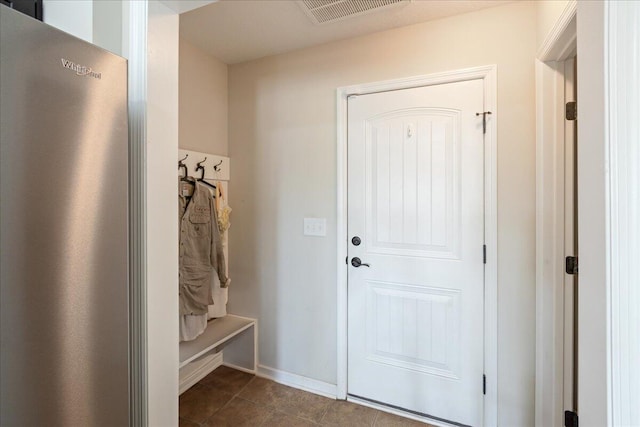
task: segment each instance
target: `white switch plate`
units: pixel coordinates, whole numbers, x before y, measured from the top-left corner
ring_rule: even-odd
[[[304,218],[304,235],[313,236],[326,236],[326,218]]]

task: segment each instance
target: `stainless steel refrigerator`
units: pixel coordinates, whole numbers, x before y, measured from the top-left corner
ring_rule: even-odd
[[[0,339],[0,426],[125,426],[129,424],[128,277],[128,180],[127,63],[124,59],[8,8],[0,5],[0,239],[1,246]]]

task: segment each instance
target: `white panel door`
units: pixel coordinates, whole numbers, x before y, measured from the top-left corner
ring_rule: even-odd
[[[483,111],[483,80],[461,82],[350,97],[348,108],[348,208],[349,257],[348,294],[348,394],[466,425],[481,426],[483,413],[484,207],[484,189],[482,117],[475,114]],[[351,264],[358,257],[364,264],[357,268]]]

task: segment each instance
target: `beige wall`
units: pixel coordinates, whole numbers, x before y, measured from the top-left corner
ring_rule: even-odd
[[[537,13],[537,46],[540,47],[556,23],[569,2],[569,0],[539,0],[535,2]]]
[[[499,423],[504,426],[529,426],[534,424],[535,291],[535,141],[534,64],[536,45],[536,8],[532,2],[515,2],[508,5],[230,66],[229,71],[229,147],[234,163],[230,185],[231,204],[234,210],[230,246],[230,269],[232,280],[229,311],[260,318],[260,364],[332,384],[336,384],[336,87],[490,64],[498,65],[498,163],[499,391]],[[328,235],[323,238],[303,236],[303,217],[327,217]]]
[[[577,10],[577,56],[578,60],[577,97],[580,103],[577,134],[579,143],[577,155],[578,205],[578,251],[580,264],[578,302],[578,371],[577,376],[580,425],[587,427],[610,425],[634,425],[612,420],[612,413],[621,409],[621,405],[611,400],[621,398],[617,390],[611,387],[612,372],[619,373],[618,369],[612,368],[611,357],[622,357],[610,351],[610,344],[625,348],[624,340],[612,328],[611,308],[612,289],[622,289],[616,281],[624,280],[624,274],[619,274],[614,263],[609,263],[610,255],[626,249],[612,238],[610,226],[623,231],[627,222],[609,218],[612,212],[609,203],[623,202],[615,196],[615,191],[631,191],[624,181],[610,175],[609,162],[615,162],[615,158],[609,160],[610,153],[620,153],[611,144],[615,144],[615,140],[611,140],[612,135],[626,135],[616,129],[615,113],[617,106],[607,92],[616,86],[612,84],[617,77],[614,70],[611,77],[607,76],[609,66],[616,66],[610,62],[610,52],[617,52],[611,38],[615,33],[608,30],[607,4],[601,1],[580,1]],[[638,93],[637,76],[636,81],[627,87],[630,93]],[[631,106],[634,96],[630,94],[625,101],[625,108]],[[616,189],[609,187],[611,180],[621,186]],[[628,379],[625,387],[631,390],[633,380]],[[628,57],[629,65],[639,58]],[[634,139],[627,136],[622,136],[629,141]]]
[[[147,291],[147,318],[148,426],[176,426],[178,422],[178,367],[179,363],[178,340],[178,297],[177,293],[178,267],[178,213],[176,207],[176,168],[178,128],[178,40],[179,22],[178,15],[160,2],[152,1],[148,4],[147,74],[146,122],[147,126],[146,211]]]
[[[180,37],[179,54],[179,148],[228,156],[228,134],[227,130],[228,114],[227,65]]]

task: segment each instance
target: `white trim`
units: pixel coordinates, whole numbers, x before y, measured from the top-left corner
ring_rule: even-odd
[[[348,396],[347,401],[375,409],[381,411],[424,423],[429,426],[438,427],[457,427],[457,425],[452,424],[431,418],[420,416],[407,412],[363,399],[352,396]]]
[[[564,101],[564,79],[561,64],[555,63],[546,64],[536,61],[536,238],[536,355],[535,426],[560,427],[557,415],[562,407],[562,370],[558,371],[555,367],[562,368],[562,347],[558,348],[555,338],[563,325],[563,315],[557,311],[563,307],[563,275],[560,263],[563,254],[564,236],[564,128],[559,125],[562,105]]]
[[[243,332],[253,327],[255,328],[257,323],[255,319],[230,314],[210,322],[203,333],[194,339],[189,341],[180,342],[179,347],[182,353],[192,351],[193,348],[199,349],[193,354],[180,361],[179,368],[181,369],[193,361],[199,358],[203,355],[225,344]],[[225,336],[220,334],[221,331],[226,332]]]
[[[307,377],[269,367],[260,364],[257,369],[256,375],[263,378],[269,379],[275,382],[302,390],[330,398],[335,399],[336,397],[336,385],[328,383]]]
[[[640,85],[637,80],[640,70],[640,31],[637,24],[640,19],[640,5],[635,2],[612,2],[606,4],[608,57],[605,64],[606,84],[605,100],[607,113],[606,121],[606,149],[608,153],[608,173],[606,201],[608,217],[607,224],[607,279],[610,298],[609,313],[610,328],[607,341],[610,366],[608,389],[610,425],[622,426],[640,425],[640,410],[637,403],[640,399],[640,370],[638,363],[640,352],[640,293],[638,286],[640,275],[640,165],[640,122]]]
[[[127,20],[123,27],[123,42],[128,60],[128,106],[129,128],[129,291],[130,393],[130,425],[146,427],[149,421],[149,387],[148,332],[147,251],[147,126],[147,84],[148,77],[147,66],[148,52],[147,48],[149,7],[148,0],[123,2],[123,15]]]
[[[566,4],[565,8],[537,52],[537,58],[543,62],[550,61],[560,61],[572,56],[575,54],[576,44],[576,26],[577,4],[577,0],[571,0]]]
[[[484,401],[484,426],[493,426],[498,424],[498,281],[498,239],[497,154],[497,119],[499,115],[497,103],[497,66],[488,67],[484,76],[485,104],[485,110],[493,113],[487,127],[485,138],[485,228],[486,259],[485,272],[485,321],[484,330],[486,390]]]
[[[498,368],[497,327],[497,155],[497,65],[491,65],[453,71],[343,87],[337,89],[337,239],[338,244],[337,271],[337,320],[338,324],[337,355],[337,399],[345,399],[347,394],[347,270],[345,261],[347,256],[347,97],[356,94],[364,94],[480,79],[484,82],[485,110],[493,112],[488,118],[487,132],[485,136],[485,241],[487,245],[487,263],[485,267],[485,374],[487,378],[487,393],[484,399],[484,425],[489,426],[497,425],[498,408],[497,381]]]
[[[336,395],[338,399],[347,399],[347,368],[348,364],[347,341],[347,289],[348,271],[345,267],[348,255],[347,238],[347,122],[347,92],[338,88],[337,93],[337,187],[337,223],[336,227],[337,237],[337,313],[337,388]]]
[[[213,353],[207,354],[194,361],[190,364],[180,369],[179,378],[179,395],[180,395],[196,384],[210,373],[223,364],[223,355],[222,351],[217,353]]]
[[[225,362],[223,361],[222,365],[223,365],[232,369],[233,369],[247,373],[254,375],[256,375],[257,370],[253,369],[249,369],[245,367],[240,366],[236,364]]]
[[[564,325],[564,246],[565,232],[564,187],[565,183],[564,130],[564,65],[562,61],[574,54],[577,42],[576,21],[577,4],[574,0],[568,4],[540,49],[536,63],[536,349],[535,426],[563,427]]]

